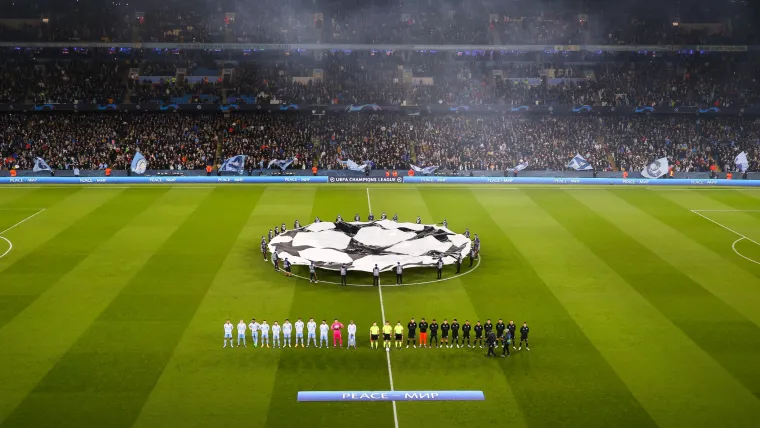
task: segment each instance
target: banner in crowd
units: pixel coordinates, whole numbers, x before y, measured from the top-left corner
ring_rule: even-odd
[[[528,167],[528,163],[529,162],[526,161],[522,162],[512,169],[516,172],[521,171],[527,168]]]
[[[346,105],[268,104],[229,104],[225,105],[207,104],[165,104],[149,103],[142,104],[0,104],[0,112],[40,112],[61,111],[84,112],[178,112],[186,113],[243,112],[274,112],[309,115],[370,113],[378,114],[389,113],[400,113],[410,115],[435,114],[525,114],[562,116],[575,115],[624,116],[649,115],[689,115],[720,116],[760,116],[760,107],[708,107],[686,106],[623,106],[565,105],[449,105],[442,104],[426,105],[386,105],[368,104]]]
[[[592,170],[593,168],[591,164],[584,158],[580,154],[576,154],[574,158],[568,163],[567,167],[573,169],[577,171],[588,170]]]
[[[245,161],[246,155],[236,155],[224,161],[224,162],[220,168],[220,171],[239,172],[244,170],[245,165]]]
[[[41,157],[36,157],[34,160],[33,172],[47,171],[51,171],[51,169],[44,159],[40,158]]]
[[[267,169],[271,169],[273,165],[278,167],[282,170],[285,170],[288,166],[294,162],[295,158],[290,158],[292,159],[281,160],[275,159],[271,160],[267,166]]]
[[[422,168],[419,167],[412,164],[410,164],[411,169],[417,173],[424,174],[422,175],[427,175],[431,174],[440,167],[438,166],[430,166]]]
[[[367,171],[370,166],[369,162],[365,161],[360,165],[350,159],[348,159],[345,161],[338,160],[338,163],[350,170],[355,171],[360,171],[362,172]]]
[[[664,157],[654,161],[647,166],[641,173],[644,177],[651,179],[655,179],[667,174],[669,166],[668,159]]]
[[[131,165],[131,171],[137,174],[144,174],[148,167],[147,161],[143,155],[138,151],[133,158]]]
[[[736,156],[735,161],[736,168],[737,168],[739,172],[744,172],[748,170],[749,164],[746,152],[742,151],[739,155]]]

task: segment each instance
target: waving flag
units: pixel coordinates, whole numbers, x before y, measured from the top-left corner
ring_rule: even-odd
[[[46,171],[51,171],[51,169],[44,159],[40,158],[41,157],[36,157],[34,160],[33,172]],[[745,159],[746,161],[746,156]]]
[[[293,159],[281,160],[274,159],[270,161],[267,167],[269,170],[274,165],[278,167],[282,170],[284,170],[294,161],[294,157]]]
[[[147,161],[143,155],[138,151],[134,156],[131,165],[131,171],[137,174],[144,174],[147,169]]]
[[[521,171],[527,168],[528,167],[528,163],[529,162],[526,161],[522,162],[512,169],[515,171]]]
[[[416,173],[420,173],[424,175],[428,175],[433,173],[433,172],[439,168],[439,166],[430,166],[422,168],[419,167],[412,164],[410,164],[411,169],[415,171]]]
[[[668,159],[664,157],[656,160],[647,166],[641,173],[644,177],[651,179],[659,178],[667,173],[669,168]]]
[[[592,170],[593,168],[591,164],[584,158],[580,154],[576,154],[574,158],[567,165],[567,167],[579,171]]]
[[[365,171],[370,167],[369,162],[365,161],[360,165],[350,159],[345,160],[347,161],[342,161],[338,160],[339,163],[349,169],[353,171],[359,171],[363,172]]]
[[[236,155],[224,161],[219,171],[224,171],[239,172],[244,170],[246,155]]]
[[[735,159],[735,164],[738,170],[738,171],[743,172],[747,171],[749,164],[746,153],[744,151],[737,155]]]

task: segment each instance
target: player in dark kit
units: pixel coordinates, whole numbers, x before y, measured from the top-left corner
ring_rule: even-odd
[[[459,348],[459,330],[460,326],[456,319],[453,319],[451,326],[451,328],[452,344],[448,346],[451,348],[455,343],[457,348]]]
[[[480,322],[478,321],[474,327],[475,335],[475,337],[473,342],[473,346],[477,346],[478,344],[482,349],[483,347],[483,331],[484,329]]]
[[[442,346],[440,347],[444,348],[449,347],[448,344],[450,325],[447,320],[448,319],[444,319],[443,323],[441,325],[441,338]]]
[[[444,264],[442,259],[443,258],[439,256],[439,258],[436,263],[437,273],[437,279],[441,279],[442,277],[442,271]]]
[[[486,341],[488,349],[488,351],[486,355],[488,357],[492,356],[496,357],[495,350],[496,342],[496,338],[494,333],[493,332],[489,332],[486,337]]]
[[[370,213],[368,216],[368,221],[374,221],[375,219],[374,214]]]
[[[267,247],[266,242],[263,241],[263,236],[262,239],[261,246],[261,250],[263,257],[263,259],[266,263],[267,259]]]
[[[501,342],[503,341],[503,336],[506,329],[506,325],[504,323],[502,319],[499,319],[495,327],[496,329],[496,336],[498,341]]]
[[[425,320],[425,318],[422,318],[418,325],[420,332],[420,343],[421,347],[427,347],[427,334],[428,324]]]
[[[512,342],[512,349],[516,349],[514,342],[516,330],[516,325],[515,325],[513,320],[510,320],[508,324],[507,323],[507,328],[511,336]]]
[[[414,319],[415,318],[411,318],[411,319],[407,326],[408,335],[407,336],[407,343],[406,348],[410,347],[409,346],[410,340],[412,343],[414,348],[416,348],[416,334],[417,324]]]
[[[529,327],[527,326],[527,322],[524,322],[522,327],[520,329],[520,340],[519,344],[518,351],[522,349],[522,343],[524,340],[525,344],[526,350],[530,351],[529,347],[528,342]]]
[[[463,346],[466,338],[467,343],[467,347],[470,347],[470,332],[472,328],[472,327],[467,319],[462,327],[462,334],[463,332],[462,340],[462,344]]]
[[[491,333],[493,329],[493,326],[490,319],[487,319],[486,323],[484,324],[484,328],[485,336],[487,337],[489,333]]]
[[[430,340],[429,344],[432,349],[433,342],[435,339],[436,347],[436,348],[439,347],[438,332],[439,325],[437,323],[435,319],[433,319],[430,325]]]
[[[469,267],[472,267],[473,263],[474,255],[475,257],[475,252],[474,248],[471,247],[471,249],[469,253]]]

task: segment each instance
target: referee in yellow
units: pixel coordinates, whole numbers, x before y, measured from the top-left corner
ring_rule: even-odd
[[[391,335],[393,331],[393,329],[390,324],[389,321],[386,321],[384,326],[383,327],[383,332],[384,346],[386,350],[390,350],[391,339]]]
[[[376,322],[374,322],[370,329],[370,348],[373,349],[371,348],[377,349],[380,330],[380,328],[378,327]]]
[[[396,326],[394,328],[395,340],[395,344],[397,349],[401,349],[402,348],[403,336],[403,327],[400,321],[398,321]]]

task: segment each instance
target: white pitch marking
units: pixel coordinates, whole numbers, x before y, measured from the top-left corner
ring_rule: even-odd
[[[732,248],[735,253],[741,257],[754,263],[760,264],[760,262],[754,260],[741,254],[736,248],[737,243],[744,239],[754,243],[760,247],[760,243],[720,223],[700,213],[699,211],[719,211],[734,212],[751,211],[755,210],[689,210],[699,216],[729,231],[741,237],[732,243]]]
[[[386,352],[386,356],[388,372],[390,384],[390,390],[394,392],[394,388],[392,370],[390,358],[390,352]],[[383,298],[382,291],[382,287],[380,283],[378,277],[378,287],[380,306],[383,323],[384,326],[386,319],[385,315]],[[393,399],[392,404],[395,428],[399,427],[396,403]],[[370,214],[372,212],[370,196],[369,187],[366,188],[368,206]]]
[[[4,237],[0,236],[0,239],[6,241],[8,244],[8,248],[1,256],[0,254],[0,259],[1,259],[11,251],[13,247],[11,241]]]
[[[34,217],[45,210],[45,208],[43,208],[31,215],[23,219],[17,223],[2,231],[0,234],[1,235],[9,231],[30,219]],[[0,254],[0,259],[7,255],[12,249],[13,245],[11,241],[5,237],[0,236],[0,238],[8,243],[8,248],[1,256]],[[24,210],[29,210],[27,209],[21,209]]]
[[[729,209],[704,209],[702,210],[691,210],[694,212],[760,212],[760,210],[749,210]]]
[[[44,211],[45,211],[45,208],[43,208],[31,215],[23,219],[17,223],[2,231],[0,234],[1,235],[5,233],[22,224],[32,218]]]
[[[732,247],[733,251],[738,255],[743,258],[749,261],[760,265],[760,262],[757,261],[741,254],[736,248],[736,244],[742,240],[747,239],[744,237],[742,237],[733,242]]]

